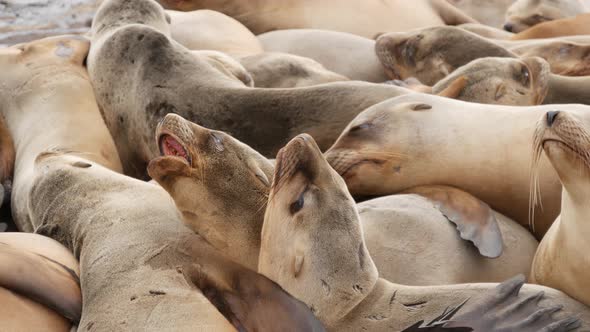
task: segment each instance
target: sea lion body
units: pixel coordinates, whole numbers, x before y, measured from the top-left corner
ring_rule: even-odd
[[[549,41],[537,44],[533,43],[512,47],[510,50],[521,57],[534,56],[538,56],[543,58],[550,63],[552,73],[567,76],[586,76],[590,74],[590,45],[574,42],[558,40],[547,40]]]
[[[265,207],[274,166],[256,151],[225,133],[205,128],[190,122],[174,114],[168,114],[157,128],[156,139],[161,148],[162,157],[152,160],[148,168],[149,174],[171,195],[182,214],[185,224],[218,248],[222,249],[227,256],[252,268],[256,268],[260,247],[260,235]],[[487,281],[499,281],[520,273],[528,275],[531,262],[537,243],[528,232],[514,222],[499,214],[495,214],[504,241],[501,257],[494,259],[484,258],[473,245],[462,239],[448,217],[456,221],[457,211],[436,208],[440,203],[409,193],[405,195],[387,196],[359,204],[361,221],[365,229],[364,237],[370,252],[383,278],[410,285],[450,284],[464,282]],[[455,201],[469,206],[471,200],[449,188],[444,191]],[[415,261],[417,256],[422,258],[408,267],[406,263]],[[438,267],[431,272],[433,264]]]
[[[170,28],[172,38],[190,50],[214,50],[226,53],[233,56],[245,56],[258,54],[263,52],[262,46],[253,33],[240,23],[234,19],[228,16],[218,12],[210,10],[199,10],[188,12],[182,12],[171,10],[165,11],[171,18]]]
[[[517,0],[506,10],[506,19],[504,25],[504,29],[511,32],[518,33],[538,24],[549,21],[572,17],[587,11],[588,7],[584,0],[561,0],[557,1],[545,0]]]
[[[20,230],[30,232],[34,230],[27,218],[28,198],[33,172],[31,166],[38,153],[48,149],[57,149],[79,151],[84,151],[88,159],[96,161],[116,171],[123,170],[112,139],[105,127],[99,110],[96,104],[95,97],[83,63],[89,48],[89,41],[79,36],[61,36],[48,38],[25,44],[16,45],[0,51],[3,73],[0,79],[5,88],[0,91],[1,112],[12,135],[17,152],[11,203],[14,220]],[[45,135],[36,135],[37,131],[43,131]]]
[[[559,291],[534,285],[525,285],[519,292],[504,284],[495,289],[499,292],[486,301],[483,292],[494,289],[495,284],[469,284],[444,286],[410,287],[380,279],[362,238],[363,232],[355,206],[343,180],[328,164],[309,135],[299,135],[278,153],[276,168],[263,227],[259,271],[277,282],[312,308],[329,331],[400,331],[420,323],[435,321],[446,315],[450,325],[484,331],[539,331],[551,323],[545,319],[557,320],[565,331],[578,327],[569,316],[576,316],[585,329],[590,322],[590,309]],[[461,310],[469,311],[470,302],[477,298],[488,304],[473,313],[472,322],[467,325],[453,325],[453,319],[460,320]],[[504,302],[505,296],[513,296],[522,305],[507,305],[508,311],[493,307]],[[524,309],[532,302],[547,309]],[[562,304],[563,311],[555,314]],[[477,329],[470,324],[478,324]],[[546,297],[539,302],[540,296]],[[523,278],[507,282],[512,283]]]
[[[512,40],[521,40],[541,38],[551,38],[564,36],[581,35],[586,35],[590,34],[590,14],[581,14],[574,17],[555,20],[541,23],[523,31],[511,37]]]
[[[504,17],[507,9],[515,0],[449,0],[449,2],[479,22],[488,26],[496,28],[501,28],[504,21]]]
[[[389,0],[383,1],[371,0],[359,2],[349,0],[340,3],[336,6],[329,0],[318,1],[314,0],[277,2],[265,0],[249,1],[238,0],[222,2],[206,0],[199,0],[178,2],[170,0],[159,0],[166,8],[181,10],[209,9],[221,12],[237,19],[255,34],[259,34],[274,30],[307,28],[332,30],[352,33],[368,38],[373,38],[376,34],[391,31],[403,31],[419,27],[476,22],[465,14],[445,1],[435,0],[421,0],[410,3],[402,0]],[[368,16],[371,20],[364,20]]]
[[[586,152],[589,144],[588,119],[569,112],[553,111],[541,117],[535,137],[535,144],[532,148],[539,157],[543,152],[547,156],[556,170],[563,185],[561,213],[542,240],[532,265],[531,282],[555,288],[590,306],[590,294],[588,290],[589,262],[584,249],[586,245],[586,236],[588,232],[587,222],[590,211],[587,205],[589,173]]]
[[[347,81],[348,78],[328,70],[319,63],[311,59],[286,53],[265,52],[265,53],[240,58],[241,63],[252,76],[256,87],[267,88],[286,88],[303,87],[333,82],[343,81]]]
[[[94,38],[88,59],[88,69],[93,82],[98,102],[104,114],[105,121],[114,138],[123,161],[125,173],[139,177],[145,177],[145,168],[149,160],[157,155],[157,148],[152,143],[155,126],[166,113],[174,112],[206,126],[226,131],[250,145],[265,155],[272,155],[279,147],[281,143],[300,132],[306,131],[316,134],[322,147],[327,148],[351,118],[369,105],[409,91],[397,87],[357,82],[340,82],[304,88],[288,89],[255,89],[244,87],[243,83],[219,74],[206,62],[170,40],[165,34],[147,25],[134,23],[148,20],[133,16],[138,11],[134,7],[153,8],[146,15],[164,20],[164,12],[155,1],[131,1],[109,0],[102,5],[93,23]],[[127,22],[125,9],[131,11],[131,19]],[[156,28],[164,23],[159,21],[153,24]],[[131,97],[127,91],[136,91]],[[123,52],[132,49],[134,54]]]
[[[549,110],[559,109],[584,114],[589,108],[583,105],[553,105],[529,107],[494,106],[469,103],[427,95],[408,95],[393,99],[370,108],[352,122],[326,154],[330,163],[346,180],[352,194],[361,196],[392,194],[417,185],[444,184],[457,187],[470,193],[487,203],[494,209],[532,230],[533,225],[529,223],[529,201],[531,153],[530,148],[537,118]],[[534,215],[534,234],[540,239],[560,212],[561,188],[556,174],[546,159],[541,159],[540,185],[543,210],[536,209]],[[494,151],[495,158],[489,159],[483,151]],[[434,164],[438,172],[430,172]],[[425,142],[438,142],[433,145]],[[427,159],[417,156],[430,156]],[[403,128],[415,128],[410,131]]]
[[[388,78],[374,51],[374,40],[342,32],[324,30],[304,29],[292,29],[267,32],[258,36],[266,52],[282,52],[310,58],[320,63],[329,70],[336,72],[351,79],[378,83],[385,82]]]

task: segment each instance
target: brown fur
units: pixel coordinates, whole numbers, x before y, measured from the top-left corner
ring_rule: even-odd
[[[461,326],[481,331],[538,331],[556,321],[555,327],[571,330],[581,326],[572,316],[580,317],[586,329],[590,320],[590,309],[560,292],[528,284],[518,294],[523,281],[522,277],[514,279],[492,291],[494,285],[484,284],[420,287],[408,287],[378,278],[377,271],[367,251],[362,237],[363,231],[351,197],[342,178],[329,166],[311,137],[301,134],[280,151],[263,227],[259,271],[274,280],[315,310],[316,315],[330,331],[382,331],[401,330],[421,321],[430,321],[444,312],[456,310],[461,314],[463,305],[468,298],[479,297],[484,303],[480,309],[469,309],[470,303],[464,309],[471,318],[461,323],[451,320],[450,326]],[[505,304],[506,296],[521,304]],[[546,301],[538,303],[543,290],[547,297]],[[563,312],[554,314],[561,306],[565,306]],[[482,294],[486,290],[491,291],[489,295]]]
[[[6,125],[4,118],[0,116],[0,183],[2,188],[0,188],[3,192],[0,201],[0,206],[11,195],[11,191],[14,168],[15,156],[14,144],[10,133]]]
[[[303,131],[314,133],[323,148],[327,148],[350,119],[370,105],[408,91],[397,87],[355,82],[340,82],[305,88],[289,89],[255,89],[243,87],[242,83],[216,73],[207,62],[196,57],[154,28],[137,22],[147,22],[154,17],[164,17],[163,9],[152,0],[106,0],[100,8],[93,23],[94,38],[88,59],[89,72],[108,127],[115,140],[127,174],[139,177],[145,176],[145,168],[149,160],[157,155],[157,148],[152,143],[153,132],[157,123],[168,113],[176,113],[205,126],[229,132],[265,155],[272,155],[290,138]],[[136,7],[142,7],[147,18],[133,17],[138,11]],[[158,21],[153,25],[157,27],[163,23]],[[126,16],[126,10],[134,13]],[[136,91],[132,96],[127,91]],[[124,50],[134,50],[130,54]]]
[[[590,45],[560,40],[548,40],[547,42],[517,46],[510,49],[515,53],[521,57],[538,56],[543,58],[550,63],[551,72],[555,74],[569,76],[585,76],[590,75]]]

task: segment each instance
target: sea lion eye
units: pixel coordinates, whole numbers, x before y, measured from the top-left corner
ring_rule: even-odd
[[[369,128],[371,125],[372,124],[367,122],[353,127],[348,131],[351,132],[351,133],[360,131],[360,130]]]
[[[302,209],[304,205],[304,195],[305,191],[301,193],[299,197],[295,202],[291,203],[290,208],[290,212],[292,215],[296,213]]]
[[[216,150],[221,152],[222,151],[224,150],[223,139],[219,135],[215,133],[211,133],[211,136]]]
[[[521,70],[521,74],[522,80],[523,85],[528,86],[530,82],[530,73],[527,67],[525,66],[523,66]]]

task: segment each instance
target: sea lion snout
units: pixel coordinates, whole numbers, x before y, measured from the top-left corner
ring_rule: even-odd
[[[547,126],[549,127],[553,126],[552,125],[556,119],[560,112],[558,111],[548,111],[546,115]]]

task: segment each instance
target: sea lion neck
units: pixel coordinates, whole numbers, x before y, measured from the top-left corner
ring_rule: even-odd
[[[544,104],[550,104],[571,103],[573,102],[583,104],[590,105],[590,95],[588,92],[588,86],[590,86],[590,79],[587,77],[572,77],[553,74],[550,74],[549,79],[549,84],[548,93],[544,101]]]

